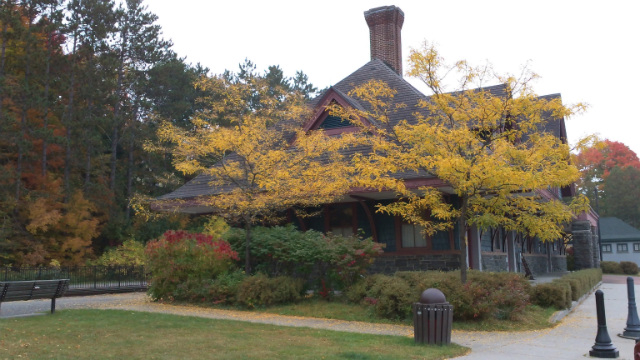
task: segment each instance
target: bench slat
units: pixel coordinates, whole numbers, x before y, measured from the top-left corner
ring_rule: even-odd
[[[37,299],[52,299],[52,312],[54,312],[55,306],[55,298],[60,297],[65,293],[69,286],[69,279],[62,279],[60,280],[48,280],[26,281],[4,282],[0,282],[0,303],[4,301],[15,301]]]

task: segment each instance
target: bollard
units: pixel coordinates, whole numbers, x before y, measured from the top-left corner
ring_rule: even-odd
[[[593,357],[604,358],[619,358],[619,352],[613,345],[607,329],[606,322],[604,302],[604,296],[602,290],[597,290],[595,294],[597,315],[598,329],[594,346],[592,346],[592,350],[589,351],[589,355]]]
[[[626,326],[621,336],[636,339],[640,339],[640,319],[639,319],[635,300],[634,281],[632,277],[627,277],[628,303],[628,314]]]

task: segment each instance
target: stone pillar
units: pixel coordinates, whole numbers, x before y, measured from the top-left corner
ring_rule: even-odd
[[[594,255],[594,238],[592,235],[590,222],[585,220],[577,220],[572,223],[572,235],[574,252],[575,266],[576,270],[591,268],[595,268]]]
[[[599,243],[598,234],[596,230],[593,228],[591,232],[592,234],[593,261],[595,269],[600,267],[600,254],[601,248],[600,250]]]

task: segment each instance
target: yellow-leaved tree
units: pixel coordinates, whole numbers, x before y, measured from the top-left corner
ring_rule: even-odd
[[[539,97],[532,91],[531,82],[537,76],[525,70],[519,78],[496,75],[490,66],[473,67],[462,61],[448,67],[435,48],[426,43],[423,48],[411,51],[409,75],[422,80],[434,94],[420,101],[414,117],[393,125],[389,123],[390,114],[407,105],[394,100],[395,91],[382,82],[373,80],[353,89],[349,94],[368,105],[366,111],[335,106],[331,109],[334,114],[351,120],[354,125],[363,126],[359,118],[368,119],[366,131],[350,134],[351,141],[370,145],[371,153],[354,158],[358,187],[394,190],[402,200],[379,207],[379,211],[401,216],[406,220],[421,226],[428,235],[458,226],[461,255],[461,281],[466,282],[468,255],[466,232],[474,225],[480,228],[499,227],[536,236],[543,242],[562,238],[563,223],[571,221],[574,212],[583,211],[589,202],[583,197],[575,197],[569,205],[556,197],[544,196],[544,190],[570,186],[579,176],[579,172],[569,161],[569,148],[566,141],[549,130],[549,122],[567,117],[584,108],[582,104],[566,107],[558,97]],[[392,174],[407,171],[425,172],[444,181],[453,200],[447,201],[443,190],[432,187],[407,188],[402,180]],[[446,74],[459,74],[459,88],[447,93],[444,86]],[[487,89],[486,83],[501,84]]]
[[[282,215],[282,211],[294,207],[315,206],[336,200],[349,190],[351,178],[348,174],[350,168],[338,151],[343,145],[342,139],[329,137],[320,132],[304,133],[302,124],[311,116],[304,95],[283,86],[276,86],[265,76],[253,73],[245,73],[240,76],[227,73],[221,76],[203,77],[196,85],[209,96],[203,99],[206,110],[196,114],[191,120],[192,129],[184,129],[165,122],[158,132],[160,139],[173,145],[171,150],[175,167],[186,174],[200,174],[196,181],[205,182],[210,190],[209,194],[186,200],[192,203],[209,208],[216,214],[231,222],[244,224],[246,232],[245,271],[250,272],[251,225]],[[180,200],[156,200],[156,208],[180,208]]]

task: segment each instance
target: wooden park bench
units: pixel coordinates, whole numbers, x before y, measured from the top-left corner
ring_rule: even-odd
[[[56,298],[63,296],[69,286],[69,279],[61,279],[57,280],[45,280],[23,281],[12,281],[0,282],[0,306],[3,302],[39,299],[51,299],[51,313],[55,313],[55,306]]]

